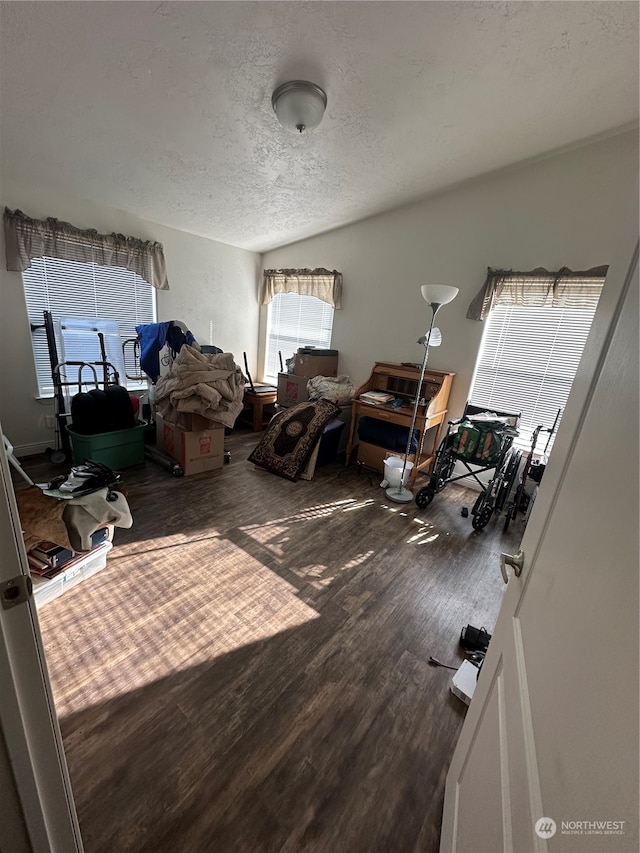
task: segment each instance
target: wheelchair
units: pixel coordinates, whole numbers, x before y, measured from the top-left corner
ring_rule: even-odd
[[[450,483],[472,477],[480,487],[480,492],[471,511],[473,528],[477,531],[482,530],[488,523],[493,515],[503,509],[517,476],[522,452],[512,447],[513,441],[518,434],[517,427],[522,413],[498,412],[467,403],[462,418],[448,422],[448,429],[438,448],[428,484],[417,492],[415,502],[421,510],[432,502],[436,494],[440,492]],[[463,447],[461,441],[463,426],[467,421],[480,430],[480,436],[476,447]],[[485,483],[477,476],[485,472],[493,472],[490,480]],[[465,473],[454,475],[456,463],[466,469]]]

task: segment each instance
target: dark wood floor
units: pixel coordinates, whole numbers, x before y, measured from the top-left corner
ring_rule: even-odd
[[[245,462],[258,437],[243,430],[225,439],[233,460],[220,471],[178,480],[153,463],[125,472],[124,483],[135,522],[131,531],[118,530],[106,569],[40,610],[40,621],[85,845],[88,852],[255,853],[312,851],[316,853],[398,853],[437,850],[446,772],[466,708],[449,690],[451,671],[429,665],[430,654],[450,664],[461,660],[457,639],[464,624],[493,627],[502,595],[498,554],[515,546],[523,530],[515,523],[505,535],[499,518],[478,534],[459,510],[473,501],[473,493],[452,484],[425,510],[387,502],[378,477],[333,465],[319,469],[311,482],[290,483]],[[37,459],[23,466],[40,475]]]

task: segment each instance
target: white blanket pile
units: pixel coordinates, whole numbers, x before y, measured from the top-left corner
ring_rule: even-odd
[[[237,417],[242,410],[245,380],[241,370],[235,363],[232,353],[205,354],[188,345],[183,345],[168,373],[159,378],[155,386],[155,402],[157,411],[164,420],[172,424],[181,425],[180,414],[195,414],[232,428]]]

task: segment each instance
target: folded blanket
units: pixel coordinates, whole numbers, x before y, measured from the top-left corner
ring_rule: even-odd
[[[49,541],[68,549],[72,550],[68,530],[62,518],[65,502],[44,495],[39,487],[33,486],[26,489],[17,489],[16,498],[26,549],[28,551],[42,541]]]
[[[40,489],[35,487],[16,490],[16,496],[26,549],[28,551],[42,541],[48,541],[77,552],[91,550],[91,534],[108,524],[124,528],[132,527],[133,521],[127,501],[122,493],[104,488],[77,498],[60,500],[44,495]]]
[[[245,378],[231,353],[209,354],[200,352],[186,344],[181,349],[169,372],[159,379],[155,387],[155,402],[157,411],[163,419],[169,423],[180,425],[180,415],[187,413],[196,414],[231,428],[243,408]]]

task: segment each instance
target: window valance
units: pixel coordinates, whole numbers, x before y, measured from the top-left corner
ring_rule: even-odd
[[[582,271],[573,271],[565,267],[554,273],[542,268],[526,272],[488,268],[485,283],[470,305],[466,315],[469,320],[484,320],[496,305],[510,306],[517,305],[532,307],[595,308],[609,267],[605,265]]]
[[[323,268],[315,269],[293,269],[263,270],[263,280],[262,305],[268,305],[277,293],[295,293],[305,296],[313,296],[327,303],[337,309],[341,308],[343,278],[341,273],[335,270],[331,271]]]
[[[52,218],[37,221],[25,215],[22,211],[4,209],[4,226],[7,270],[21,272],[31,267],[31,260],[40,257],[49,257],[80,262],[92,262],[100,265],[124,268],[136,273],[155,288],[162,290],[169,290],[162,244],[114,233],[110,234],[99,234],[95,229],[80,229],[68,223]]]

